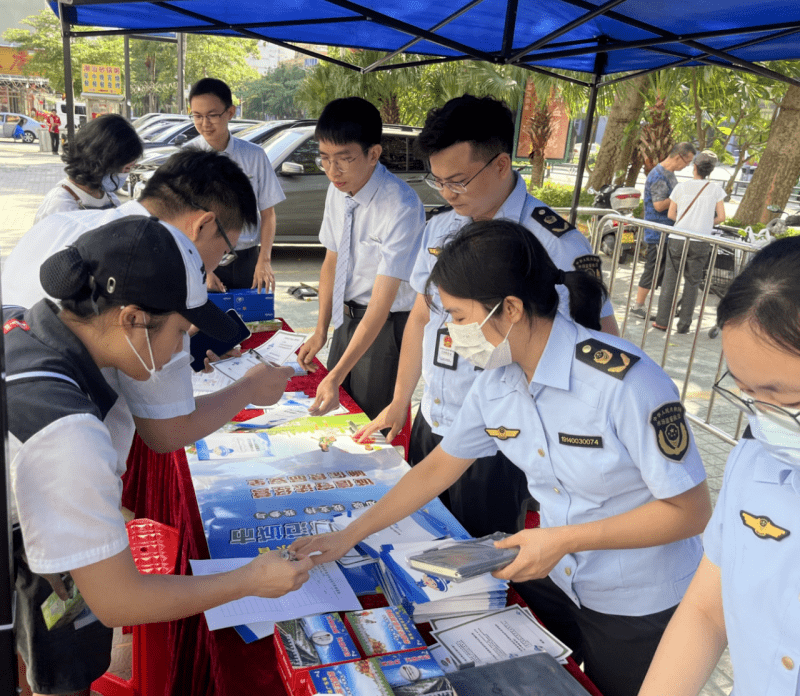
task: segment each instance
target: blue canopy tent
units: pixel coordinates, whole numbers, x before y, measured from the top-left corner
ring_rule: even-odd
[[[714,65],[752,73],[793,84],[800,84],[757,63],[800,58],[800,3],[796,0],[705,0],[701,4],[692,0],[549,0],[540,3],[529,0],[363,0],[359,3],[348,0],[152,0],[50,0],[51,9],[61,18],[67,94],[69,135],[73,136],[70,43],[74,37],[122,34],[199,33],[264,40],[324,60],[331,60],[307,46],[326,45],[386,51],[388,56],[367,68],[363,72],[396,68],[384,63],[392,56],[406,51],[422,56],[421,63],[452,61],[470,59],[517,66],[539,72],[561,69],[585,73],[586,79],[569,79],[589,89],[587,132],[591,127],[598,88],[640,74],[677,66]],[[10,554],[0,554],[0,696],[14,694],[15,669],[9,598]],[[0,525],[0,548],[9,548],[9,524]],[[584,139],[577,171],[584,171],[588,153],[588,139]],[[0,514],[7,520],[6,497],[0,495]],[[0,490],[5,490],[5,464],[0,467]],[[6,433],[5,407],[0,408],[0,425]],[[5,406],[5,382],[0,382],[0,398]],[[99,28],[88,31],[74,30],[82,25]],[[337,64],[357,70],[363,70],[336,59]],[[580,180],[573,199],[573,211],[577,204]],[[3,356],[0,334],[0,362]]]

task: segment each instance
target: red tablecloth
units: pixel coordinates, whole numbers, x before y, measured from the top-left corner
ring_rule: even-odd
[[[232,628],[209,632],[203,615],[170,623],[170,653],[163,658],[169,661],[171,678],[167,693],[177,696],[241,696],[245,694],[264,694],[282,696],[286,693],[277,670],[272,637],[246,645]],[[179,531],[181,541],[177,569],[178,574],[189,574],[189,558],[208,558],[208,550],[187,461],[183,450],[168,454],[158,454],[149,449],[137,435],[130,453],[124,478],[123,505],[133,511],[137,517],[145,517],[168,524]],[[291,379],[288,389],[314,395],[316,386],[328,372],[321,365],[317,372]],[[593,696],[603,696],[571,659],[569,670]],[[360,412],[357,405],[344,391],[340,389],[340,403],[354,413]],[[245,347],[253,347],[265,341],[270,334],[260,334],[251,338]],[[377,606],[384,602],[382,596],[363,599],[366,606]]]

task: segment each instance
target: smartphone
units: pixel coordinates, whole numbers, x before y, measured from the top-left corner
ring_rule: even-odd
[[[235,321],[239,328],[235,338],[226,342],[218,340],[200,332],[191,337],[190,342],[190,350],[192,358],[191,367],[196,372],[202,371],[205,367],[204,362],[207,355],[207,351],[210,350],[221,357],[252,334],[238,313],[233,309],[229,309],[226,313]]]

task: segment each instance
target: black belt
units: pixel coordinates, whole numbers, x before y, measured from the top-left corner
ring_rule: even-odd
[[[367,306],[356,303],[352,301],[348,301],[344,303],[343,309],[344,315],[354,319],[359,319],[363,318],[367,310]],[[409,312],[390,312],[387,317],[387,321],[398,315],[407,314]]]

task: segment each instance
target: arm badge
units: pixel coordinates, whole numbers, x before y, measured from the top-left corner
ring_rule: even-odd
[[[641,359],[637,356],[628,354],[621,350],[595,339],[589,339],[576,345],[576,358],[580,361],[608,374],[617,379],[622,380],[633,365]]]
[[[759,538],[772,539],[779,541],[788,536],[791,532],[774,524],[768,517],[764,516],[757,517],[741,509],[740,515],[745,526],[749,527]]]
[[[575,270],[582,271],[594,276],[602,281],[601,262],[599,256],[590,254],[578,257],[574,260],[573,265]]]
[[[650,415],[650,423],[654,430],[659,451],[667,458],[675,462],[681,462],[688,450],[690,439],[688,428],[685,421],[685,410],[681,402],[670,402],[661,406]]]

